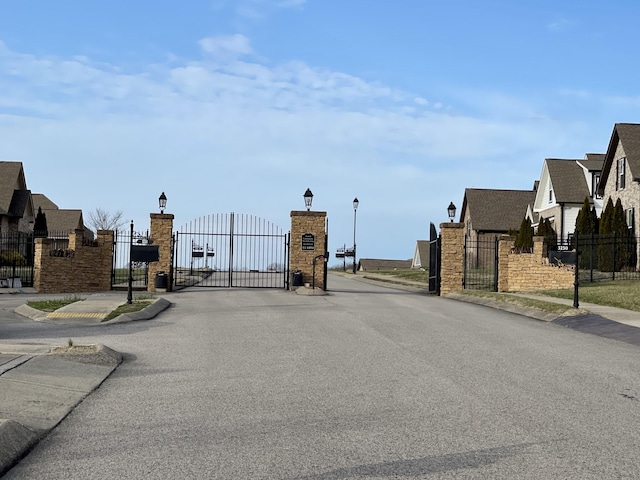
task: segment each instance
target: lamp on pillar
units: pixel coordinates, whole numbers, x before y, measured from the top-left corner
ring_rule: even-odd
[[[158,200],[159,201],[159,205],[160,213],[163,214],[166,207],[167,202],[167,198],[164,192],[162,192]]]
[[[452,203],[454,202],[450,202],[450,204],[447,209],[448,215],[450,219],[451,222],[453,222],[455,217],[456,211],[456,206]]]
[[[307,209],[307,211],[310,211],[311,205],[312,205],[313,195],[310,189],[308,187],[307,189],[303,196],[304,198],[305,206]]]
[[[354,231],[353,252],[353,272],[355,275],[356,271],[356,213],[359,203],[359,202],[356,196],[353,201],[354,217]]]

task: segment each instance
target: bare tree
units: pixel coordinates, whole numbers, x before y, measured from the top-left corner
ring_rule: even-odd
[[[99,207],[89,213],[89,221],[91,226],[96,230],[116,230],[127,222],[123,218],[123,211],[118,211],[111,213]]]

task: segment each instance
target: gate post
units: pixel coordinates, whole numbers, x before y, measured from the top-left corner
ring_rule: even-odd
[[[442,296],[456,292],[461,292],[463,288],[464,243],[464,223],[458,223],[450,222],[440,224],[441,236],[441,286],[440,291]]]
[[[152,292],[156,291],[155,284],[155,278],[157,273],[161,271],[165,273],[168,277],[171,270],[173,222],[174,214],[163,214],[150,213],[150,231],[149,235],[155,245],[159,246],[159,262],[149,262],[147,291]],[[167,278],[167,290],[170,291],[172,286],[172,278]]]
[[[302,272],[303,283],[311,284],[326,291],[325,275],[326,267],[325,255],[326,235],[326,212],[316,211],[291,211],[290,256],[289,271],[292,273],[298,271]],[[299,287],[290,282],[290,290]],[[322,259],[317,258],[323,255]]]

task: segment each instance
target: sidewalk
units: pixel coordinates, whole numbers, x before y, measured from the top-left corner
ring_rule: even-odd
[[[103,345],[82,345],[71,347],[26,344],[0,344],[0,477],[12,467],[42,438],[68,415],[84,398],[101,385],[122,361],[122,355]],[[16,313],[36,321],[69,325],[101,325],[151,319],[170,306],[171,302],[162,296],[139,312],[123,314],[109,321],[103,321],[106,316],[127,301],[125,293],[103,293],[99,294],[88,294],[85,300],[75,302],[48,314],[24,304],[15,309]],[[31,292],[6,292],[10,289],[0,289],[7,293],[35,293]]]

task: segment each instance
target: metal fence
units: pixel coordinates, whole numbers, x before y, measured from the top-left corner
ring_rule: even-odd
[[[33,234],[24,232],[17,232],[13,233],[7,233],[0,235],[0,286],[4,287],[33,286],[34,246],[34,241]]]
[[[577,242],[572,242],[572,247],[577,248],[578,254],[579,282],[583,283],[588,282],[619,280],[640,280],[640,270],[638,248],[640,244],[638,236],[614,234],[604,235],[589,234],[587,235],[578,235]]]
[[[149,230],[140,232],[131,232],[131,230],[119,230],[114,232],[113,261],[111,288],[115,290],[128,289],[128,282],[130,253],[132,245],[148,245],[149,241]],[[133,279],[132,284],[133,289],[142,290],[146,290],[148,283],[148,262],[133,262],[132,267],[132,275]]]
[[[497,291],[498,285],[498,240],[494,237],[485,237],[473,238],[465,237],[464,250],[464,255],[463,288],[470,290],[482,290]]]

